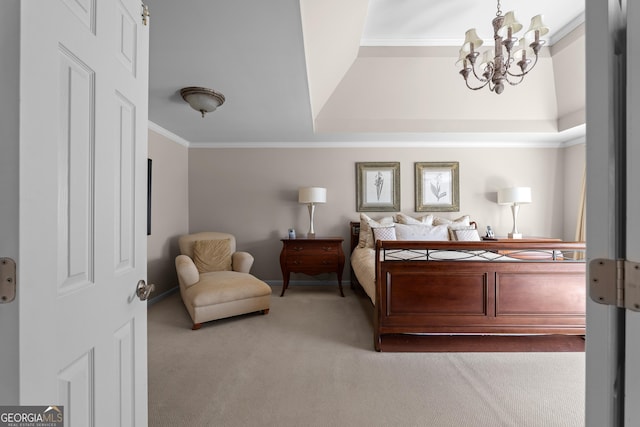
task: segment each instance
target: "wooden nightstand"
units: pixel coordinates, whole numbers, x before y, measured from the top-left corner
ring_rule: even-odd
[[[310,275],[315,275],[334,272],[336,273],[341,296],[344,297],[342,286],[342,275],[345,261],[345,257],[342,248],[343,238],[339,237],[317,237],[311,238],[281,239],[283,246],[280,256],[280,261],[283,278],[283,284],[281,298],[284,294],[289,284],[290,273],[304,273]]]
[[[489,239],[482,237],[482,240],[486,242],[500,242],[498,243],[507,242],[520,242],[524,243],[539,242],[559,242],[563,240],[559,238],[539,237],[525,236],[520,239],[515,239],[504,237],[493,238]]]

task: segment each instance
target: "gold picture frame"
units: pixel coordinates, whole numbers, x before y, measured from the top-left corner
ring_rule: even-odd
[[[356,162],[356,184],[357,204],[356,208],[357,212],[393,212],[400,211],[400,162]]]
[[[459,199],[459,162],[415,162],[415,212],[452,212],[460,210]]]

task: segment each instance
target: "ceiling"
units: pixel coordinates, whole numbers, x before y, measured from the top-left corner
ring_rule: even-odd
[[[431,141],[452,138],[449,134],[422,134],[398,132],[361,133],[357,132],[314,133],[314,119],[311,107],[301,12],[301,2],[312,3],[328,0],[236,0],[232,1],[192,0],[185,2],[170,0],[148,0],[151,15],[150,38],[149,119],[161,128],[196,146],[200,143],[239,146],[266,144],[270,146],[311,145],[315,144],[387,141]],[[460,45],[466,28],[476,26],[481,37],[489,36],[491,19],[495,16],[495,3],[475,0],[369,0],[360,43],[366,46],[413,46]],[[503,1],[503,11],[516,9],[516,15],[526,28],[530,17],[538,13],[544,13],[546,24],[557,31],[550,38],[550,43],[583,20],[584,0]],[[186,86],[205,86],[223,93],[227,101],[219,109],[203,118],[180,98],[179,89]],[[546,135],[551,139],[566,139],[574,136],[570,133],[562,135]],[[501,136],[493,134],[481,137],[499,141]],[[454,135],[453,139],[460,140],[460,135]]]

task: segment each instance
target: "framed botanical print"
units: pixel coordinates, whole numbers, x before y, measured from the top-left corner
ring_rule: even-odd
[[[434,212],[459,211],[459,162],[415,162],[415,212]]]
[[[357,212],[387,212],[400,210],[400,162],[358,162],[356,165],[356,178]]]

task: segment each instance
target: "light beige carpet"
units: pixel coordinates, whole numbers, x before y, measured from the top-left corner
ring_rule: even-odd
[[[198,331],[190,330],[191,322],[177,293],[151,306],[149,310],[149,427],[202,426],[296,426],[401,426],[575,427],[584,426],[584,353],[378,353],[373,350],[370,302],[346,287],[344,299],[340,297],[336,286],[323,286],[291,286],[283,298],[279,297],[280,288],[274,287],[270,314],[265,316],[256,314],[207,323]]]

